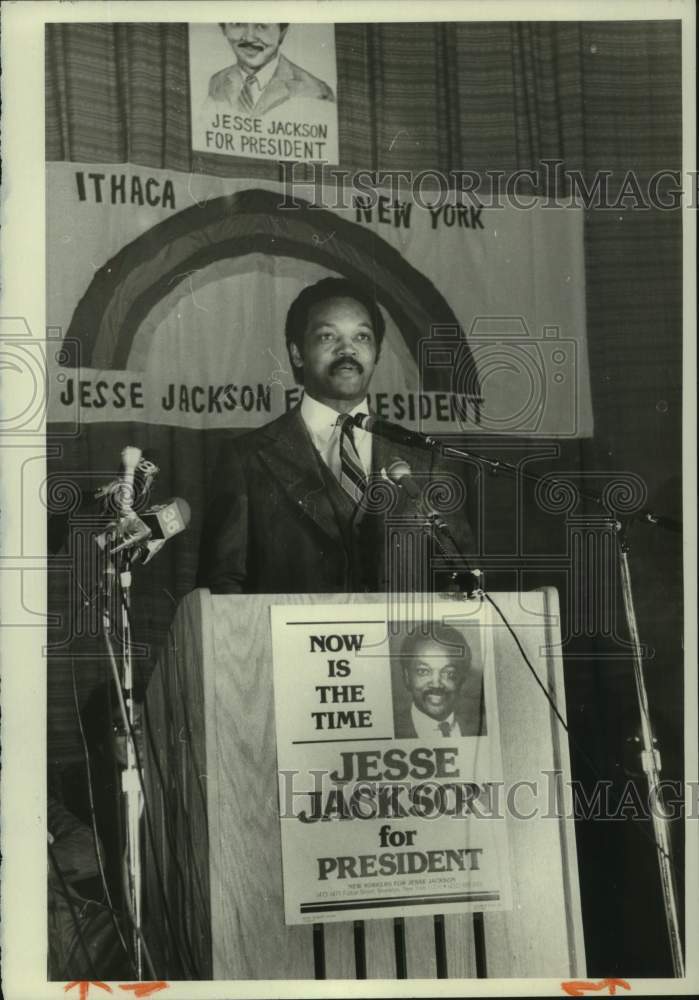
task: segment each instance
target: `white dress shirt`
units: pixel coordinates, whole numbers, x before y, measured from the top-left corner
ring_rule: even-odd
[[[439,721],[434,719],[417,709],[414,703],[411,706],[411,718],[418,738],[424,741],[431,741],[435,739],[441,739],[461,736],[461,728],[456,720],[453,712],[444,720]],[[449,724],[449,731],[446,737],[440,728],[444,721]]]
[[[308,431],[313,444],[324,462],[339,480],[340,466],[339,450],[340,430],[338,423],[339,413],[305,393],[301,403],[301,416]],[[354,427],[353,436],[358,455],[367,477],[370,475],[372,464],[372,436],[366,429]],[[368,403],[366,399],[349,411],[351,416],[361,413],[369,414]]]
[[[254,105],[258,102],[263,91],[272,78],[279,64],[279,55],[278,55],[258,71],[253,70],[249,71],[244,70],[240,64],[236,64],[236,67],[241,76],[244,84],[247,77],[254,74],[254,80],[248,85]]]

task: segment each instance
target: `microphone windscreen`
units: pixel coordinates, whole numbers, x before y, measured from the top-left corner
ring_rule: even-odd
[[[412,475],[412,469],[409,463],[403,459],[395,458],[387,468],[386,472],[390,480],[403,489],[412,498],[417,500],[420,496],[420,490]]]
[[[142,455],[142,450],[135,446],[126,446],[122,451],[121,456],[123,468],[126,474],[134,474]]]
[[[403,459],[397,458],[393,458],[390,465],[387,468],[387,474],[392,481],[397,482],[406,477],[412,475],[412,469],[408,462]]]

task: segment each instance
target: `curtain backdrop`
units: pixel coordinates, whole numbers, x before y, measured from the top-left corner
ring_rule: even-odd
[[[336,26],[340,155],[342,169],[511,171],[538,168],[541,160],[561,160],[565,169],[583,171],[589,185],[598,170],[612,171],[618,180],[632,169],[642,188],[657,170],[681,170],[681,73],[679,21],[564,23],[346,24]],[[595,438],[563,445],[560,452],[503,441],[498,456],[542,455],[531,469],[570,471],[591,490],[599,490],[613,471],[634,471],[647,482],[649,507],[680,517],[682,336],[681,221],[679,210],[588,210],[585,236],[588,336]],[[122,163],[235,177],[279,178],[276,164],[191,153],[186,24],[47,25],[46,44],[46,155],[48,160]],[[617,839],[590,824],[578,830],[581,857],[590,859],[582,887],[591,974],[662,975],[653,931],[640,923],[644,909],[658,913],[654,850],[643,834]],[[682,637],[681,538],[638,526],[632,532],[631,562],[642,637],[656,651],[648,667],[649,694],[663,753],[664,777],[681,777]],[[133,426],[139,445],[154,449],[161,469],[159,496],[187,495],[195,512],[188,543],[171,545],[137,582],[143,609],[137,620],[137,637],[154,644],[164,634],[178,599],[193,586],[201,507],[218,442],[216,436]],[[567,648],[566,675],[574,768],[587,780],[590,755],[602,774],[621,773],[628,762],[624,748],[637,723],[629,660],[589,659],[593,639]],[[524,542],[516,543],[514,486],[503,478],[482,483],[480,518],[487,552],[509,553],[517,543],[536,555],[566,552],[564,520],[541,512],[531,497],[526,499]],[[79,664],[82,699],[105,669],[90,664],[90,642],[71,649],[68,634],[65,655],[53,658],[49,678],[49,756],[59,766],[80,757],[70,678],[70,664]],[[114,470],[131,428],[114,426],[111,454],[96,454],[88,432],[66,447],[50,470]],[[544,570],[502,578],[501,590],[553,583],[565,591],[565,583]],[[56,611],[66,599],[65,573],[50,573],[50,601]],[[603,952],[605,935],[616,941],[614,954]],[[201,484],[193,496],[187,492],[193,480]],[[621,891],[633,883],[635,896]]]

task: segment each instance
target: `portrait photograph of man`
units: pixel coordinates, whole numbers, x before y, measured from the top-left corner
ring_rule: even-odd
[[[398,635],[391,644],[394,725],[396,738],[417,739],[425,741],[487,735],[482,669],[478,661],[478,634],[471,628],[468,641],[462,631],[450,625],[430,621],[428,631],[419,630],[407,635]]]

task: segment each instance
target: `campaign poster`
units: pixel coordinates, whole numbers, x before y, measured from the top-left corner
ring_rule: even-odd
[[[379,605],[272,607],[274,683],[285,916],[287,924],[510,909],[511,894],[505,821],[496,804],[502,773],[492,638],[486,606],[470,607],[467,618],[457,618],[453,602],[436,602],[429,621],[397,620]]]
[[[192,148],[195,152],[278,161],[338,163],[337,67],[335,54],[334,25],[326,24],[220,22],[189,25],[189,57],[192,134]]]
[[[262,426],[300,403],[303,388],[295,382],[284,335],[287,312],[303,288],[328,276],[351,276],[373,289],[386,322],[386,334],[368,396],[375,415],[426,434],[467,433],[561,439],[590,437],[594,426],[588,357],[582,209],[547,207],[541,198],[525,212],[511,205],[468,207],[453,190],[437,209],[409,196],[394,198],[383,188],[369,196],[350,185],[286,183],[250,177],[230,178],[110,163],[51,163],[47,165],[47,238],[50,251],[47,304],[57,348],[49,356],[48,420],[54,425],[88,426],[130,422],[191,431],[251,430]],[[547,246],[547,254],[531,254],[531,245]]]

